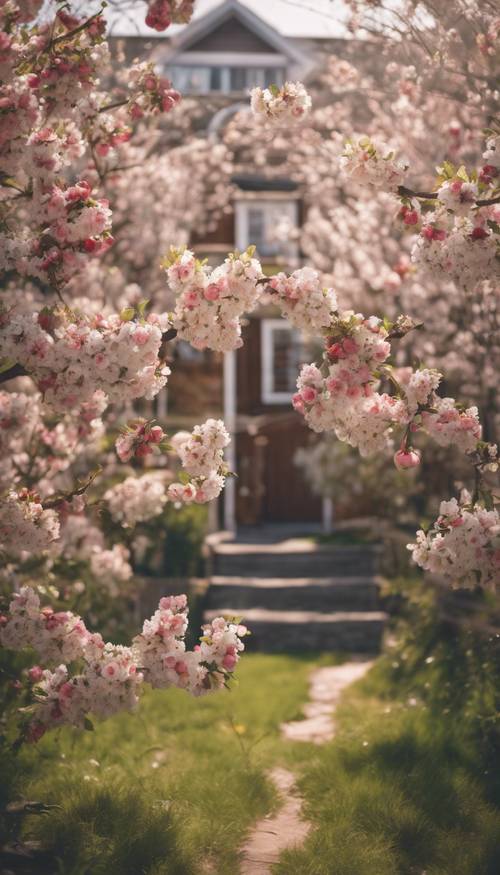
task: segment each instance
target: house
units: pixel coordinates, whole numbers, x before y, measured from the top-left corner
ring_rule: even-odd
[[[290,406],[300,364],[311,359],[299,332],[278,316],[278,312],[268,305],[249,315],[244,330],[244,347],[222,357],[198,353],[179,345],[177,352],[178,361],[169,387],[169,416],[187,414],[186,392],[182,392],[184,408],[179,402],[181,384],[188,389],[197,380],[202,380],[210,412],[222,415],[233,436],[230,464],[238,476],[225,491],[222,523],[231,530],[236,525],[275,522],[320,523],[323,511],[321,500],[312,494],[294,462],[295,451],[311,439],[311,433]],[[317,0],[318,12],[302,9],[287,0],[198,0],[192,21],[187,26],[173,26],[164,34],[147,33],[134,12],[111,24],[114,35],[126,38],[128,56],[133,57],[148,39],[153,59],[183,94],[210,100],[214,108],[206,132],[214,137],[236,111],[248,103],[248,90],[254,86],[307,78],[315,72],[322,50],[335,51],[346,38],[339,16],[343,4],[326,0]],[[296,233],[304,212],[299,192],[294,182],[280,174],[279,166],[262,174],[242,174],[234,178],[236,191],[232,212],[224,216],[215,232],[202,239],[193,236],[191,245],[198,255],[216,263],[234,248],[241,250],[254,243],[267,273],[294,269],[303,263]]]

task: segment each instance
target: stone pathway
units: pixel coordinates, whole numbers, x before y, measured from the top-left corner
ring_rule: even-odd
[[[303,843],[310,828],[309,824],[300,817],[302,801],[295,791],[295,776],[289,771],[282,768],[275,768],[269,775],[282,799],[282,805],[277,813],[258,822],[243,849],[240,871],[241,875],[269,875],[271,866],[277,862],[282,851],[294,845]]]
[[[286,769],[275,768],[269,774],[282,800],[282,805],[276,814],[265,818],[258,822],[242,850],[241,875],[270,875],[271,868],[278,860],[283,850],[302,843],[310,830],[310,824],[301,818],[302,800],[295,789],[295,775]],[[335,735],[334,712],[342,693],[346,687],[363,677],[373,664],[372,660],[360,658],[340,665],[320,668],[313,672],[310,679],[310,699],[304,707],[305,719],[282,724],[281,731],[285,740],[309,742],[320,744],[331,740]]]
[[[305,719],[288,723],[282,724],[281,729],[283,735],[287,740],[309,742],[320,744],[329,741],[334,737],[335,731],[333,716],[335,709],[342,694],[346,687],[363,677],[373,664],[373,660],[361,659],[350,661],[337,666],[330,666],[317,669],[312,675],[310,681],[310,700],[304,707]]]

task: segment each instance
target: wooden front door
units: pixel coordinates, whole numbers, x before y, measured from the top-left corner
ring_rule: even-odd
[[[261,424],[257,432],[252,434],[240,433],[237,438],[237,520],[240,525],[253,525],[266,522],[321,522],[322,501],[312,494],[300,468],[295,465],[294,458],[297,449],[307,445],[310,440],[311,432],[301,422],[297,413],[292,411],[268,416],[267,421]]]
[[[264,431],[267,442],[264,448],[264,490],[262,500],[262,521],[285,522],[313,522],[321,520],[321,500],[313,495],[300,470],[293,459],[298,448],[306,446],[310,438],[311,431],[298,420],[298,414],[292,411],[288,417],[278,417],[268,425]]]

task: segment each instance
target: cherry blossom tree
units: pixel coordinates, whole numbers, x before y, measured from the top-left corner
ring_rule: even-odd
[[[142,191],[132,156],[152,174],[163,166],[158,152],[149,161],[146,117],[174,113],[180,97],[148,61],[131,66],[125,84],[102,86],[110,65],[101,14],[78,20],[60,3],[54,16],[35,21],[41,3],[8,3],[2,5],[2,115],[0,147],[2,214],[2,269],[7,283],[1,313],[2,383],[23,377],[20,390],[1,393],[0,422],[9,466],[0,514],[0,535],[13,595],[0,620],[0,641],[11,650],[35,649],[41,662],[27,672],[34,703],[21,736],[35,741],[49,728],[66,723],[85,728],[91,714],[101,718],[135,706],[144,681],[155,687],[179,686],[196,695],[225,686],[234,670],[246,631],[238,622],[219,618],[210,624],[195,651],[185,650],[186,597],[165,598],[130,646],[107,643],[72,610],[42,606],[32,578],[53,574],[65,556],[87,563],[117,583],[131,576],[128,547],[107,541],[98,521],[100,512],[126,530],[160,514],[166,504],[205,503],[220,494],[229,473],[222,454],[230,439],[222,422],[213,420],[169,438],[155,421],[135,418],[116,435],[121,411],[141,399],[152,399],[169,379],[166,350],[175,336],[199,348],[226,352],[241,346],[241,318],[264,301],[271,301],[291,323],[319,340],[320,358],[301,369],[292,405],[315,433],[334,433],[364,456],[392,452],[397,470],[418,469],[426,440],[457,451],[472,464],[473,489],[442,503],[438,520],[410,546],[416,563],[440,574],[452,585],[495,588],[500,570],[500,520],[489,478],[499,469],[497,445],[484,439],[478,407],[449,397],[443,373],[433,366],[414,366],[398,357],[399,342],[421,326],[412,314],[363,315],[345,277],[344,288],[335,287],[312,266],[267,278],[253,250],[230,254],[220,266],[209,267],[176,239],[162,262],[164,293],[156,293],[154,311],[136,287],[119,289],[122,274],[129,281],[126,235],[109,295],[86,296],[87,277],[95,290],[101,283],[100,267],[115,247],[112,223],[115,195],[129,235],[152,200],[135,206]],[[349,104],[344,105],[341,131],[333,127],[331,107],[319,107],[314,127],[312,101],[301,82],[254,91],[248,123],[259,130],[256,162],[274,137],[273,149],[283,148],[283,123],[293,160],[300,160],[301,145],[324,157],[314,185],[334,177],[330,192],[345,192],[344,215],[353,201],[366,204],[374,237],[381,212],[418,233],[407,250],[423,288],[437,277],[474,297],[478,286],[498,289],[498,184],[500,133],[491,127],[479,165],[442,162],[435,185],[417,186],[420,165],[384,141],[379,130],[391,124],[368,94],[361,118],[377,130],[345,137]],[[190,12],[191,3],[152,2],[147,21],[157,29]],[[231,128],[225,141],[242,150],[241,132]],[[350,249],[351,277],[357,262],[358,237]],[[175,198],[176,174],[165,187],[165,198]],[[181,151],[177,152],[179,174],[183,174]],[[345,83],[355,75],[344,66]],[[418,154],[418,136],[409,150]],[[404,143],[404,124],[396,139]]]
[[[180,238],[191,222],[181,198],[203,197],[205,183],[211,184],[204,157],[220,170],[224,150],[191,141],[166,157],[153,149],[161,132],[147,127],[176,107],[181,97],[148,61],[132,65],[123,81],[106,87],[111,68],[103,18],[100,12],[79,20],[60,2],[50,15],[40,15],[42,3],[7,2],[1,5],[1,45],[0,196],[2,215],[2,271],[5,283],[0,322],[2,365],[1,380],[9,390],[0,392],[1,445],[8,463],[2,473],[0,536],[4,564],[3,581],[15,593],[0,621],[1,644],[13,650],[32,648],[47,667],[34,666],[27,675],[35,701],[21,736],[35,741],[48,729],[61,724],[88,725],[90,713],[100,718],[136,705],[143,680],[155,686],[179,686],[196,695],[219,688],[228,682],[243,646],[244,627],[221,619],[210,624],[195,651],[185,651],[186,597],[162,599],[159,610],[129,646],[106,643],[98,633],[90,633],[78,613],[41,606],[38,592],[60,597],[56,585],[67,563],[83,565],[112,592],[132,575],[129,550],[121,543],[109,544],[99,522],[102,511],[127,529],[159,514],[167,503],[209,502],[221,492],[228,472],[222,455],[229,438],[222,423],[213,420],[169,440],[161,427],[147,420],[135,420],[116,438],[116,454],[105,451],[107,430],[115,431],[120,411],[136,399],[153,398],[167,381],[166,346],[175,330],[167,311],[156,315],[131,283],[127,263],[138,268],[124,229],[140,222],[142,210],[154,214],[152,178],[167,179],[159,200],[167,215],[176,201],[177,211],[166,224],[165,233]],[[193,4],[152,3],[147,22],[157,28],[189,17]],[[120,478],[119,465],[134,459],[136,467],[156,452],[167,466],[149,473]],[[123,271],[104,261],[113,246],[111,205],[116,201],[122,235],[119,256]],[[216,213],[221,186],[215,188],[197,215]],[[116,481],[93,500],[88,498],[100,478]],[[142,259],[152,258],[152,239],[143,240]]]

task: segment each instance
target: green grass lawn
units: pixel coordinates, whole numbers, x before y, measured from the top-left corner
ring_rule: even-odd
[[[295,770],[305,801],[305,813],[314,827],[303,848],[286,852],[272,872],[279,875],[497,875],[500,871],[500,795],[494,770],[481,746],[455,717],[425,707],[419,699],[390,686],[386,657],[369,675],[346,693],[337,715],[338,734],[334,741],[324,746],[284,742],[279,735],[280,722],[298,718],[307,696],[307,677],[313,666],[332,663],[333,658],[247,655],[238,666],[238,684],[231,692],[195,700],[176,690],[146,694],[137,715],[120,715],[83,734],[67,730],[43,739],[36,748],[27,748],[19,755],[20,775],[14,796],[56,805],[48,814],[25,818],[23,838],[42,840],[52,862],[35,874],[86,875],[238,875],[238,848],[256,820],[276,807],[277,799],[264,773],[277,763]]]
[[[27,817],[23,837],[42,840],[59,864],[55,872],[73,875],[201,875],[204,871],[225,875],[238,875],[237,850],[247,830],[257,818],[272,810],[276,801],[273,788],[264,775],[270,764],[293,757],[293,751],[284,749],[279,737],[280,722],[298,717],[307,695],[307,676],[317,660],[298,657],[246,655],[238,666],[238,680],[232,690],[195,700],[179,690],[146,693],[137,715],[120,715],[96,726],[94,733],[65,730],[44,738],[36,748],[25,749],[19,758],[26,771],[17,784],[17,796],[59,805],[46,815]]]
[[[500,875],[500,794],[498,763],[455,715],[430,709],[414,696],[401,699],[388,696],[387,672],[383,660],[365,679],[347,690],[337,714],[337,736],[333,742],[315,750],[302,772],[299,785],[305,798],[304,812],[315,828],[301,849],[286,852],[273,870],[274,875]]]

